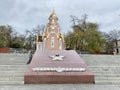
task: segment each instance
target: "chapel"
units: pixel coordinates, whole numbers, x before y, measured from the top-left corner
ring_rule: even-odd
[[[46,26],[45,31],[41,36],[39,35],[37,35],[36,42],[36,49],[45,50],[64,50],[65,49],[64,38],[63,34],[61,34],[61,28],[58,22],[58,18],[55,12],[53,11],[49,17],[49,21]]]

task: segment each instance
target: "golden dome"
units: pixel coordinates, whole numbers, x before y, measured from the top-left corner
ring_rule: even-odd
[[[57,18],[58,20],[56,13],[53,11],[49,18],[49,19],[52,18]]]

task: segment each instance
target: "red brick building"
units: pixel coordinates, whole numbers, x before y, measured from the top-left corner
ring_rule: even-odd
[[[0,48],[0,53],[10,53],[10,48]]]
[[[44,49],[49,50],[61,50],[65,49],[64,41],[64,37],[61,33],[61,29],[59,24],[58,23],[58,18],[55,12],[52,12],[52,13],[49,18],[49,22],[46,26],[46,30],[45,31],[41,37],[39,36],[37,36],[36,45],[37,49],[46,50]]]

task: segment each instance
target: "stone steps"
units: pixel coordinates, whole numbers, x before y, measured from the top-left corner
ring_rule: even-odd
[[[98,76],[100,77],[95,77],[96,80],[108,80],[106,81],[111,80],[120,80],[120,77],[112,76]]]
[[[0,65],[0,68],[26,68],[28,66],[26,64],[22,65],[24,64],[20,65],[16,65],[12,64],[13,65],[8,64],[10,65]]]
[[[101,66],[103,65],[100,65],[94,66],[86,64],[90,67],[89,68],[94,70],[97,69],[99,70],[104,69],[109,69],[113,68],[114,69],[118,68],[119,70],[120,66],[119,68],[120,64],[118,65],[113,64],[115,65],[109,65],[109,64]]]
[[[23,63],[14,63],[14,65],[23,65]],[[5,65],[13,65],[13,63],[8,63],[10,64],[6,63],[8,64],[5,63],[4,64]],[[3,65],[3,64],[1,64],[0,65]],[[25,64],[27,64],[26,62]]]
[[[100,72],[103,71],[101,72],[107,71],[105,72],[110,71],[112,72],[113,70],[113,72],[115,71],[119,71],[120,69],[120,68],[94,68],[96,69],[91,69],[91,70]]]
[[[6,62],[8,63],[0,62],[0,65],[8,65],[11,64],[9,65],[13,64],[11,65],[15,64],[14,65],[18,64],[19,65],[28,63],[26,62],[11,62],[13,61],[9,62],[10,63]]]
[[[93,66],[95,67],[90,67],[90,68],[93,72],[95,76],[95,84],[102,85],[119,85],[120,83],[120,70],[119,72],[120,68],[118,65],[118,67],[112,66],[113,67],[107,66],[109,67],[105,66],[101,67],[102,66],[98,67]]]
[[[102,74],[120,74],[120,68],[116,67],[117,68],[113,67],[110,67],[112,68],[90,68],[91,71],[93,71],[93,73]]]
[[[24,75],[24,74],[23,70],[22,72],[15,71],[17,72],[7,71],[4,71],[0,72],[0,77],[3,76],[19,76]]]
[[[118,85],[119,87],[120,83],[120,56],[118,55],[119,56],[115,55],[117,56],[109,55],[81,55],[81,56],[85,61],[88,65],[90,70],[94,72],[95,76],[95,84],[100,85]],[[3,57],[0,53],[0,85],[23,85],[24,83],[24,74],[27,68],[27,65],[26,64],[28,60],[28,56],[27,54],[23,55],[25,54],[17,54],[19,55],[15,54],[3,54]]]
[[[11,75],[16,75],[20,74],[20,75],[24,74],[25,70],[24,71],[20,70],[22,71],[18,70],[14,71],[13,70],[11,71],[0,71],[0,76],[4,74],[4,75],[8,75],[6,74]]]
[[[90,70],[93,71],[93,72],[95,76],[95,84],[100,85],[120,85],[120,55],[80,55],[85,61],[89,67]]]
[[[96,80],[95,83],[97,85],[120,85],[120,80]]]
[[[0,85],[19,85],[24,84],[24,76],[25,70],[23,71],[22,69],[21,71],[19,70],[13,71],[15,70],[10,71],[12,70],[8,71],[3,71],[5,70],[1,71],[0,72]]]
[[[29,56],[28,58],[28,54],[0,54],[0,85],[23,85],[24,83],[24,74],[27,69],[27,65],[26,64],[28,60]]]
[[[108,72],[110,71],[106,72],[97,72],[93,71],[94,74],[97,75],[103,75],[101,76],[108,75],[116,75],[116,76],[120,74],[120,73],[116,72]]]
[[[25,71],[27,69],[25,68],[2,68],[4,67],[0,68],[0,72],[1,70],[8,71],[19,71],[17,70]]]
[[[0,64],[0,72],[3,71],[13,71],[11,72],[16,71],[14,72],[19,71],[25,71],[27,69],[27,65],[21,65],[23,66],[19,65],[21,66],[15,66],[11,65],[7,66],[8,65],[4,66],[1,66]]]
[[[0,81],[17,81],[15,80],[20,81],[24,81],[24,77],[23,76],[19,77],[21,76],[16,77],[18,76],[15,77],[14,75],[14,77],[10,76],[5,77],[7,76],[2,76],[2,78],[0,78]]]
[[[27,62],[28,61],[23,62],[19,62],[9,61],[5,61],[7,62],[2,61],[2,63],[0,60],[0,65],[7,65],[11,64],[9,65],[13,64],[11,65],[18,64],[26,64]]]
[[[120,77],[120,74],[102,74],[94,73],[95,77],[102,77],[100,76],[105,77]]]
[[[24,81],[18,81],[20,80],[14,81],[9,80],[7,81],[0,81],[0,85],[8,85],[6,86],[11,85],[23,85],[24,83]]]

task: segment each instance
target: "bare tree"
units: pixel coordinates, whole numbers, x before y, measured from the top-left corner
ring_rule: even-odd
[[[26,34],[27,38],[26,36],[26,42],[28,49],[30,49],[34,48],[35,41],[36,37],[36,35],[40,35],[38,36],[42,35],[43,31],[44,33],[45,26],[43,25],[39,26],[41,25],[39,25],[37,26],[31,30],[26,30]]]
[[[120,30],[118,30],[114,29],[114,30],[109,31],[111,32],[105,33],[104,32],[104,36],[107,41],[115,41],[120,39]]]

